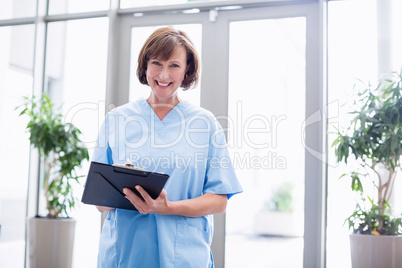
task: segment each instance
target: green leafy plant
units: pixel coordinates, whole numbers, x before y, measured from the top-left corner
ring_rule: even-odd
[[[358,204],[353,214],[346,219],[351,229],[357,233],[390,234],[402,234],[401,216],[391,217],[392,210],[388,203],[392,193],[397,173],[401,169],[402,137],[402,69],[400,73],[392,72],[381,78],[375,86],[367,85],[358,94],[354,104],[356,109],[352,112],[355,116],[345,133],[337,132],[337,137],[333,143],[338,162],[343,162],[347,164],[349,159],[353,156],[359,161],[360,165],[357,169],[350,172],[351,186],[352,191],[360,193],[362,203],[366,201],[362,180],[372,181],[377,193],[375,197],[368,197],[370,208],[365,210],[363,205]],[[381,168],[388,172],[380,172]],[[341,177],[348,175],[344,173]]]
[[[366,234],[374,234],[379,235],[383,234],[388,235],[398,235],[402,233],[402,217],[391,217],[390,215],[380,214],[380,212],[383,208],[376,205],[370,198],[370,203],[371,205],[369,209],[364,209],[359,203],[357,206],[355,211],[345,220],[348,224],[349,228],[353,230],[353,233]],[[382,224],[380,229],[380,223]],[[387,204],[388,208],[390,206]]]
[[[289,183],[284,183],[274,191],[271,198],[267,202],[264,208],[270,211],[285,212],[293,212],[294,209],[293,204],[293,185]]]
[[[43,163],[44,173],[43,187],[46,200],[46,208],[48,212],[48,217],[52,218],[56,218],[60,215],[68,216],[69,211],[75,206],[75,199],[73,194],[71,181],[78,182],[80,177],[76,172],[76,168],[81,166],[82,162],[89,159],[88,151],[80,139],[81,131],[71,123],[63,122],[62,114],[56,112],[48,96],[45,93],[41,98],[31,97],[33,98],[24,97],[24,103],[16,109],[22,108],[20,115],[25,115],[29,117],[29,121],[26,128],[30,135],[30,142],[33,147],[37,149]]]

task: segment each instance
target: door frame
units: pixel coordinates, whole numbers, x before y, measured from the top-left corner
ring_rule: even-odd
[[[323,0],[315,3],[309,2],[249,8],[226,11],[217,11],[213,9],[195,14],[185,14],[181,12],[143,13],[143,16],[135,16],[131,13],[120,14],[110,20],[109,58],[106,100],[106,105],[111,108],[126,103],[129,99],[131,31],[132,27],[184,24],[202,24],[202,51],[201,106],[209,110],[216,116],[228,117],[229,35],[230,23],[236,21],[296,17],[302,16],[306,18],[306,101],[305,128],[301,131],[302,141],[305,147],[305,175],[304,248],[303,267],[325,267],[326,188],[326,169],[324,148],[326,143],[326,121],[323,117],[323,108],[326,104],[326,69],[324,53],[325,44],[324,40],[325,26],[323,12],[325,8]],[[225,241],[225,215],[215,215],[215,233],[212,247],[216,268],[224,267]],[[315,120],[317,113],[320,118]],[[221,122],[226,129],[225,122]]]

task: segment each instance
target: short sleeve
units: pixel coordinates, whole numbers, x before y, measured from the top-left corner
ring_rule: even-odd
[[[237,178],[228,150],[224,132],[220,124],[215,119],[213,125],[214,126],[211,135],[209,147],[208,160],[206,170],[206,175],[204,187],[204,193],[223,194],[228,194],[228,199],[234,195],[242,192],[242,188]]]
[[[109,143],[109,116],[107,115],[100,128],[96,142],[96,145],[94,149],[92,157],[92,161],[111,165],[113,162],[111,149]]]

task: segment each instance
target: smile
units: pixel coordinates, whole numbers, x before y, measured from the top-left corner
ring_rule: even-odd
[[[165,87],[170,85],[171,83],[172,82],[165,83],[159,82],[161,81],[156,81],[159,86]]]

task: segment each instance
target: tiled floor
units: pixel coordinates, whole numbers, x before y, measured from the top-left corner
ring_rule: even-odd
[[[275,237],[261,236],[246,234],[227,234],[226,241],[226,247],[225,268],[242,268],[246,267],[259,268],[301,268],[303,265],[303,238]]]

